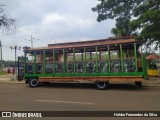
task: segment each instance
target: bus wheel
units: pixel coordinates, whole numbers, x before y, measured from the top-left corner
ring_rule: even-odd
[[[141,88],[142,86],[142,82],[135,82],[135,85]]]
[[[34,78],[30,78],[29,81],[29,86],[32,87],[37,87],[39,84],[38,79]]]
[[[108,88],[109,83],[108,82],[98,81],[96,83],[95,81],[96,88],[100,90],[104,90]]]

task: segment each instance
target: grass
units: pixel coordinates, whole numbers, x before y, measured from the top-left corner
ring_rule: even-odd
[[[0,75],[5,75],[8,74],[4,71],[3,70],[2,74],[0,70]]]

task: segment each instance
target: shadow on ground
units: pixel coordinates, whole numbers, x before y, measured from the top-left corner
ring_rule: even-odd
[[[38,87],[49,88],[60,88],[75,89],[96,89],[95,84],[87,83],[45,83],[47,84],[42,84]],[[131,90],[131,91],[135,90],[138,91],[136,90],[140,91],[139,90],[143,91],[144,90],[148,90],[149,88],[144,86],[141,88],[140,88],[135,85],[127,84],[110,84],[108,88],[108,90]]]

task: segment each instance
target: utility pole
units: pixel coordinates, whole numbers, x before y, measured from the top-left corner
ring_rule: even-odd
[[[38,40],[40,39],[35,39],[31,34],[31,39],[27,40],[30,41],[31,41],[31,48],[33,48],[33,42],[37,40]],[[33,60],[33,55],[32,57],[32,62]],[[25,38],[24,40],[26,40]]]
[[[0,40],[0,45],[1,55],[1,75],[3,70],[2,69],[3,69],[2,66],[2,44]]]
[[[30,39],[31,43],[31,48],[33,48],[33,39],[34,39],[31,34],[31,41]]]
[[[37,40],[40,40],[35,38],[31,35],[31,39],[28,40],[26,39],[23,40],[31,41],[31,48],[33,48],[33,42]]]
[[[15,48],[15,68],[16,66],[16,54],[17,46],[15,46],[14,50]]]
[[[40,40],[35,38],[31,35],[31,41],[30,39],[31,43],[31,48],[33,48],[33,42],[37,40]]]

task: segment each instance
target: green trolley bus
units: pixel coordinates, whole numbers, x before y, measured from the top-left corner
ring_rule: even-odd
[[[32,48],[25,47],[24,50],[25,65],[24,72],[24,76],[26,80],[26,84],[32,87],[36,87],[40,84],[43,83],[66,82],[78,82],[82,83],[90,82],[95,83],[95,86],[99,89],[104,89],[108,88],[108,85],[114,81],[119,81],[134,82],[136,86],[142,87],[142,80],[147,79],[146,66],[146,61],[144,57],[141,53],[141,47],[143,42],[136,40],[131,36],[127,37],[111,38],[95,40],[75,42],[62,43],[50,44],[46,47]]]

